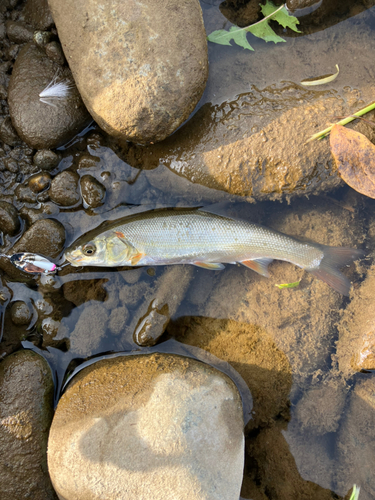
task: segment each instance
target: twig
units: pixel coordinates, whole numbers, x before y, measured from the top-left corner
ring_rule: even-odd
[[[375,109],[375,102],[366,107],[340,121],[321,131],[313,135],[306,141],[307,143],[317,139],[319,140],[322,139],[329,134],[334,125],[343,125],[343,126],[351,122],[357,118]]]

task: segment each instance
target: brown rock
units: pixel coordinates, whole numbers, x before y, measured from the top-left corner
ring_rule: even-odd
[[[141,3],[131,0],[125,4],[120,0],[104,5],[98,0],[70,0],[62,3],[58,0],[50,0],[49,4],[55,21],[63,48],[81,95],[89,111],[97,123],[108,133],[117,137],[141,143],[160,141],[173,132],[190,114],[202,95],[208,74],[207,45],[200,6],[198,0],[175,0],[165,3],[155,0],[149,0]]]
[[[28,497],[37,500],[51,500],[57,498],[51,485],[47,468],[47,439],[53,413],[53,393],[54,389],[51,371],[46,361],[40,356],[31,351],[24,350],[11,355],[1,362],[0,367],[0,481],[1,487],[0,498],[6,500],[23,500]]]
[[[63,225],[55,219],[42,219],[36,221],[22,236],[15,244],[12,250],[14,253],[21,252],[30,252],[45,255],[43,256],[53,258],[58,256],[63,251],[65,240],[65,230]]]
[[[54,23],[51,13],[48,6],[48,0],[27,0],[27,2],[24,10],[24,14],[26,22],[33,26],[33,28],[40,30],[45,30],[52,27]]]
[[[78,184],[79,182],[79,176],[74,172],[68,171],[64,171],[60,173],[52,180],[51,185],[49,192],[50,199],[58,205],[64,206],[69,206],[76,205],[80,200],[80,196]]]

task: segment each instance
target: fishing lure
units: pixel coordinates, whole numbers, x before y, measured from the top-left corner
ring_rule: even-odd
[[[13,254],[10,258],[11,263],[16,267],[27,273],[38,274],[42,273],[46,274],[55,272],[57,270],[57,266],[52,262],[40,255],[26,252]]]

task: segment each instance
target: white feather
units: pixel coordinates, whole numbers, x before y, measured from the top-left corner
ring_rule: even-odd
[[[53,79],[45,88],[39,95],[40,101],[46,104],[56,107],[56,104],[52,101],[56,100],[58,101],[66,99],[69,97],[70,92],[74,86],[70,81],[64,80],[58,82],[55,76]]]

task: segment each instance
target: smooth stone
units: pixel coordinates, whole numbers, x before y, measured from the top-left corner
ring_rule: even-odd
[[[76,205],[80,201],[79,184],[79,176],[74,172],[68,171],[64,171],[60,173],[52,180],[51,185],[49,192],[50,199],[58,205],[63,206],[69,206]]]
[[[2,122],[0,126],[0,140],[4,142],[6,144],[10,146],[15,146],[20,143],[20,140],[15,129],[14,128],[11,121],[10,117],[6,117]]]
[[[197,104],[204,90],[208,74],[207,43],[199,0],[172,0],[164,4],[157,0],[148,0],[141,3],[134,0],[129,0],[125,3],[119,0],[107,4],[97,0],[68,0],[63,3],[59,0],[50,0],[49,3],[63,49],[78,88],[88,110],[99,126],[109,134],[119,138],[140,143],[160,141],[172,133],[186,120]]]
[[[85,127],[90,119],[76,88],[69,69],[63,68],[47,57],[44,51],[33,44],[26,44],[20,52],[14,65],[9,84],[8,95],[9,109],[12,122],[19,136],[30,146],[36,149],[53,149],[66,143]],[[71,88],[67,98],[53,101],[53,106],[40,101],[39,95],[57,75],[59,79],[69,82]]]
[[[31,351],[22,350],[10,355],[0,363],[0,481],[1,487],[0,498],[7,500],[22,500],[28,498],[35,500],[51,500],[56,498],[48,475],[47,464],[47,446],[48,434],[53,414],[53,398],[54,388],[51,370],[45,360],[40,356]]]
[[[19,22],[11,21],[7,21],[6,23],[7,35],[10,41],[14,43],[19,44],[30,42],[33,40],[33,30],[26,27],[23,23]]]
[[[13,253],[22,252],[30,252],[40,254],[46,257],[56,258],[62,251],[65,243],[65,230],[63,225],[59,221],[52,219],[42,219],[36,221],[22,236],[16,243],[12,249]]]
[[[71,382],[59,402],[51,428],[48,446],[48,467],[52,482],[60,499],[71,500],[78,498],[85,500],[96,498],[116,500],[132,500],[137,497],[146,500],[238,500],[242,481],[244,458],[243,416],[241,399],[236,387],[230,378],[212,367],[190,358],[168,354],[153,354],[121,357],[100,361],[82,370]]]
[[[55,41],[51,41],[50,43],[46,44],[45,48],[46,54],[48,57],[57,63],[61,65],[63,65],[65,61],[65,57],[62,49],[61,44]]]
[[[12,322],[16,325],[28,325],[32,317],[32,313],[30,309],[26,303],[22,301],[17,301],[12,304],[11,311],[10,310]]]
[[[16,208],[11,204],[4,201],[0,201],[0,231],[6,234],[15,235],[20,229],[20,222]]]
[[[27,184],[31,191],[35,193],[39,193],[43,191],[49,187],[51,180],[51,176],[46,172],[42,172],[44,173],[40,173],[36,174],[29,179]]]
[[[81,193],[85,206],[92,208],[96,208],[103,205],[105,197],[106,191],[105,187],[94,177],[90,175],[83,175],[80,179],[80,185]]]
[[[40,150],[34,155],[33,160],[34,164],[38,167],[44,170],[51,170],[57,166],[60,160],[59,155],[52,151],[47,149],[48,150]]]
[[[159,305],[157,300],[154,300],[151,304],[148,311],[145,316],[140,319],[133,336],[134,342],[140,346],[152,346],[156,344],[166,329],[170,320],[170,317],[168,307],[164,307],[165,311],[158,307]]]

